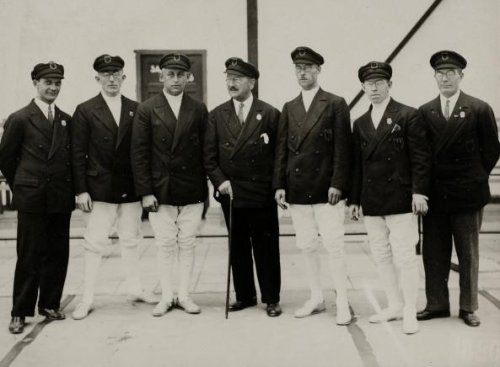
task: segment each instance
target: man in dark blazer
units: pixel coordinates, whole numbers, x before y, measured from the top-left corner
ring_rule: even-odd
[[[289,206],[297,237],[297,245],[302,251],[311,292],[311,298],[295,313],[295,317],[304,317],[326,310],[320,281],[319,234],[329,254],[329,259],[336,290],[337,324],[342,325],[350,324],[351,318],[347,296],[347,278],[344,257],[344,243],[345,193],[348,188],[351,148],[351,132],[348,106],[343,98],[324,91],[319,87],[318,79],[324,59],[319,53],[307,47],[297,47],[291,54],[298,82],[302,89],[299,96],[284,105],[280,120],[273,186],[276,190],[275,199],[282,208]]]
[[[33,316],[38,294],[38,313],[50,320],[62,320],[66,316],[60,309],[60,302],[66,275],[69,253],[69,227],[71,214],[75,203],[71,172],[71,138],[70,133],[71,117],[56,106],[55,101],[60,91],[64,72],[63,66],[53,62],[36,64],[31,74],[37,95],[29,105],[10,115],[6,122],[0,146],[0,169],[5,177],[13,193],[13,207],[18,210],[17,248],[17,260],[14,279],[12,317],[9,327],[10,332],[15,334],[24,332],[25,316]]]
[[[479,326],[480,320],[474,313],[478,308],[478,268],[479,264],[478,237],[481,225],[483,208],[490,200],[488,178],[499,157],[500,151],[496,121],[493,111],[488,104],[461,91],[459,87],[464,75],[463,70],[467,64],[465,58],[456,52],[443,50],[436,53],[430,58],[430,63],[435,71],[435,77],[440,93],[438,97],[419,107],[427,127],[432,150],[433,165],[429,206],[430,210],[424,221],[423,257],[426,276],[426,288],[427,304],[425,309],[416,316],[420,320],[450,316],[448,288],[447,286],[453,242],[458,256],[460,280],[460,307],[459,316],[468,326]]]
[[[157,257],[163,298],[153,311],[153,316],[161,316],[174,307],[178,307],[191,314],[201,313],[200,307],[188,296],[193,266],[197,231],[201,221],[204,202],[208,194],[207,180],[203,164],[203,141],[208,113],[204,104],[189,97],[184,91],[187,83],[192,77],[190,72],[191,62],[185,54],[172,53],[164,56],[160,59],[161,76],[164,86],[162,92],[139,105],[133,127],[131,152],[136,194],[142,197],[142,206],[150,212],[149,217],[158,249]],[[175,259],[178,259],[178,274],[179,284],[176,300],[174,296],[171,274],[174,267]]]
[[[126,77],[123,71],[125,63],[121,57],[104,54],[95,59],[93,67],[97,74],[95,79],[102,89],[98,95],[78,105],[73,116],[72,138],[73,142],[72,154],[75,190],[77,195],[77,208],[89,213],[87,225],[84,233],[85,265],[82,301],[75,307],[72,317],[77,320],[86,318],[92,307],[97,279],[102,257],[105,251],[110,231],[116,222],[126,274],[128,299],[132,301],[150,301],[151,297],[144,294],[139,277],[139,260],[138,247],[142,238],[141,225],[142,208],[139,199],[135,194],[130,158],[130,148],[132,124],[138,103],[127,98],[121,94],[121,86]]]
[[[358,75],[363,89],[371,103],[369,110],[355,121],[353,127],[353,148],[352,187],[349,194],[349,210],[352,219],[358,220],[362,208],[371,250],[389,306],[368,319],[371,323],[378,323],[403,318],[403,331],[407,334],[412,334],[418,331],[418,323],[416,317],[416,307],[419,276],[415,245],[419,240],[417,216],[427,212],[428,190],[431,166],[431,152],[426,137],[426,128],[417,110],[396,101],[390,97],[392,69],[388,63],[373,61],[359,68]]]
[[[266,309],[268,316],[275,317],[282,313],[279,305],[281,284],[279,250],[279,233],[277,207],[273,199],[272,178],[279,111],[268,104],[254,97],[252,91],[256,81],[259,77],[259,72],[255,66],[235,56],[226,60],[226,84],[231,99],[210,112],[205,142],[205,165],[208,175],[216,190],[216,199],[221,202],[226,224],[230,228],[230,207],[232,203],[232,238],[231,261],[236,302],[230,305],[229,311],[238,311],[257,304],[256,290],[254,280],[252,252],[255,262],[262,302],[267,304]]]

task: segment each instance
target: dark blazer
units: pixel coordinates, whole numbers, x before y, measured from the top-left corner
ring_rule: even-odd
[[[109,108],[102,95],[98,94],[97,96],[77,106],[73,116],[72,131],[72,138],[73,144],[72,155],[75,191],[79,193],[88,192],[93,200],[111,203],[120,203],[136,201],[140,199],[135,195],[133,177],[130,161],[130,146],[133,120],[138,103],[123,96],[121,98],[122,105],[119,125],[117,125]]]
[[[439,96],[433,100],[423,105],[419,109],[427,126],[428,134],[432,148],[433,165],[431,187],[430,204],[432,209],[444,212],[463,212],[480,209],[489,202],[491,196],[488,183],[488,178],[500,155],[500,146],[498,138],[498,130],[494,114],[490,106],[481,100],[461,92],[448,122],[442,114],[441,105]]]
[[[75,201],[71,171],[71,117],[56,107],[52,126],[33,100],[29,105],[10,115],[6,121],[0,147],[0,169],[6,178],[13,193],[13,207],[19,211],[34,213],[69,213],[74,209]]]
[[[203,142],[208,113],[204,104],[193,99],[184,93],[179,113],[179,120],[177,120],[163,92],[152,97],[139,105],[134,122],[132,134],[131,154],[136,194],[142,197],[153,193],[160,204],[183,205],[204,202],[208,194],[207,180],[203,164]]]
[[[349,111],[347,104],[343,98],[319,89],[306,113],[301,95],[284,105],[279,124],[278,138],[273,185],[275,189],[285,189],[287,202],[294,204],[315,204],[328,202],[328,188],[333,187],[342,190],[343,194],[348,190],[350,176],[351,134]]]
[[[266,207],[274,204],[274,192],[272,186],[272,180],[276,138],[278,123],[280,114],[278,110],[270,105],[254,97],[253,102],[243,126],[239,122],[232,99],[215,108],[209,115],[209,121],[206,133],[204,152],[205,169],[216,190],[226,179],[231,182],[234,197],[233,202],[234,207]]]
[[[353,129],[353,151],[352,186],[349,197],[349,203],[361,205],[364,215],[379,216],[412,212],[412,193],[428,195],[431,167],[431,151],[426,135],[426,126],[417,110],[391,99],[376,130],[371,118],[371,108],[354,122]]]

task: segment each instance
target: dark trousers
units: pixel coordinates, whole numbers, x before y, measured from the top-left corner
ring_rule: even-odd
[[[427,304],[426,308],[432,311],[445,310],[450,309],[448,287],[448,282],[453,244],[454,242],[459,264],[459,272],[460,298],[459,305],[461,310],[472,312],[478,309],[478,276],[479,258],[478,245],[483,209],[472,212],[457,214],[440,213],[431,211],[424,217],[423,224],[424,237],[423,244],[423,259],[425,271],[425,279]]]
[[[69,252],[69,228],[71,213],[59,213],[55,214],[18,212],[17,245],[17,260],[14,280],[12,316],[33,316],[37,299],[39,292],[38,308],[44,308],[55,309],[59,308],[67,271]]]
[[[256,298],[256,292],[253,271],[252,249],[261,295],[261,302],[266,303],[278,303],[280,299],[281,277],[279,243],[279,229],[276,205],[265,208],[233,208],[232,219],[232,239],[231,258],[233,281],[237,301],[249,301]],[[229,203],[223,202],[222,207],[226,223],[229,231]]]

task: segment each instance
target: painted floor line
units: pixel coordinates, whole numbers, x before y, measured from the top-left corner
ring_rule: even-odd
[[[498,309],[500,309],[500,300],[494,296],[486,290],[479,290],[478,293],[488,300]]]
[[[381,367],[377,360],[372,347],[367,338],[365,332],[358,326],[354,315],[353,317],[354,319],[352,323],[347,326],[347,328],[350,334],[354,344],[362,360],[365,367]],[[351,307],[351,314],[355,314],[353,309]]]
[[[52,322],[44,318],[43,320],[35,324],[34,328],[26,335],[19,341],[15,344],[0,362],[0,367],[9,367],[19,355],[25,347],[32,343],[41,332],[45,326]],[[61,310],[64,310],[67,305],[75,298],[75,295],[67,295],[61,303]]]

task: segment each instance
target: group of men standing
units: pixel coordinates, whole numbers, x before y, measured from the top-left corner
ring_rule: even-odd
[[[352,319],[347,293],[347,273],[344,252],[345,213],[358,220],[362,210],[370,246],[389,305],[368,319],[374,323],[403,318],[403,331],[409,335],[418,331],[418,320],[450,316],[447,282],[453,241],[456,247],[460,265],[460,316],[469,326],[478,326],[477,307],[478,237],[484,206],[490,200],[488,177],[500,154],[497,125],[489,105],[460,91],[466,60],[454,51],[439,51],[430,58],[441,95],[417,110],[391,99],[392,69],[387,63],[374,61],[360,67],[358,77],[371,103],[369,111],[355,121],[351,132],[349,108],[343,98],[321,89],[318,81],[325,58],[309,47],[297,47],[291,54],[301,94],[285,104],[281,112],[251,94],[260,73],[255,66],[235,56],[225,61],[227,89],[231,99],[208,113],[206,106],[183,93],[190,76],[191,61],[185,54],[167,54],[160,60],[162,92],[140,104],[121,95],[124,61],[118,56],[100,55],[93,64],[101,93],[78,106],[72,118],[55,107],[65,68],[52,62],[35,66],[31,75],[38,96],[27,106],[8,118],[0,146],[0,167],[14,194],[13,204],[18,211],[18,243],[10,332],[22,333],[26,316],[33,316],[39,290],[38,311],[52,321],[66,318],[59,306],[69,255],[69,223],[75,200],[78,208],[90,213],[84,236],[85,262],[83,296],[71,315],[80,321],[91,313],[100,264],[111,227],[116,223],[127,276],[128,299],[156,304],[152,316],[161,316],[176,307],[194,315],[202,311],[189,295],[196,237],[208,191],[207,176],[213,184],[232,238],[230,254],[236,300],[228,310],[238,311],[258,304],[253,271],[254,260],[261,297],[269,317],[279,316],[281,278],[277,205],[290,211],[309,286],[310,297],[293,315],[299,319],[325,310],[320,265],[320,242],[325,247],[336,294],[336,324],[347,325]],[[141,287],[138,248],[141,238],[141,210],[147,210],[157,246],[157,262],[162,295],[159,303]],[[417,215],[424,215],[424,237],[423,254],[426,277],[427,307],[417,314],[418,268],[415,245],[418,241]],[[173,271],[177,269],[178,287],[174,290]]]

